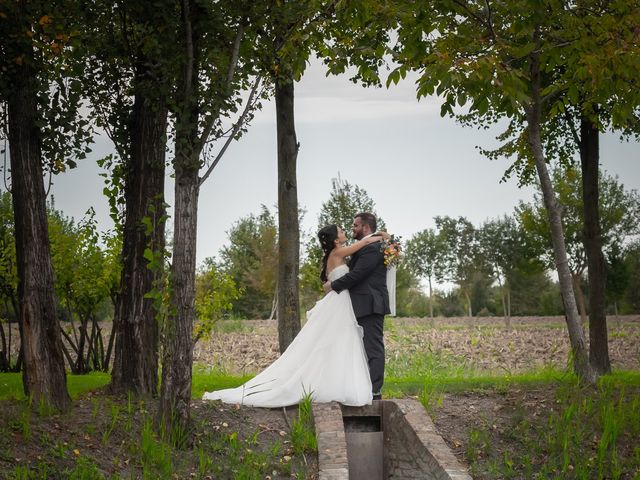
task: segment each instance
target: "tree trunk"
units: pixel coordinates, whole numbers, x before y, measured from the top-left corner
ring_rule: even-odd
[[[581,322],[586,328],[587,318],[586,303],[584,294],[581,283],[582,281],[581,276],[572,274],[572,281],[574,286]]]
[[[131,150],[125,181],[125,200],[126,216],[123,235],[123,267],[114,324],[116,330],[114,364],[110,389],[114,392],[131,391],[138,395],[153,395],[157,394],[158,368],[158,324],[152,298],[144,297],[154,289],[155,280],[162,274],[149,268],[149,262],[145,257],[145,251],[162,252],[165,246],[164,233],[165,216],[164,193],[165,151],[167,120],[167,101],[155,92],[163,89],[158,85],[154,85],[152,69],[141,60],[134,83],[135,92],[131,130]]]
[[[184,58],[178,91],[177,102],[175,156],[174,160],[175,182],[174,234],[172,262],[170,278],[170,312],[163,328],[163,348],[162,381],[158,417],[161,434],[174,445],[181,447],[188,443],[190,427],[190,405],[192,384],[193,328],[195,317],[195,285],[197,218],[198,210],[200,153],[198,132],[199,116],[198,101],[199,43],[200,33],[195,30],[194,17],[199,15],[197,5],[192,5],[190,1],[184,0],[182,4],[182,17]]]
[[[0,349],[0,372],[9,372],[9,364],[7,359],[8,355],[7,345],[6,338],[4,330],[4,327],[0,321],[0,336],[2,345]],[[11,328],[10,324],[7,321],[7,325]]]
[[[109,338],[107,348],[104,359],[104,371],[107,372],[109,371],[113,349],[115,337],[115,325],[112,321],[112,327],[109,333]]]
[[[599,210],[599,130],[589,119],[582,117],[581,122],[580,160],[581,158],[584,214],[584,242],[587,259],[589,286],[589,318],[590,362],[599,374],[607,374],[611,372],[611,368],[608,349],[608,338],[606,314],[606,264],[602,249],[602,243]]]
[[[70,369],[72,374],[77,374],[76,367],[76,363],[73,359],[68,349],[63,342],[62,347],[64,358],[66,358]],[[77,357],[77,349],[73,341],[69,335],[61,328],[61,334],[66,340],[68,344],[76,355]]]
[[[10,318],[7,319],[8,333],[7,331],[8,339],[8,345],[6,350],[7,354],[7,359],[9,371],[10,371],[11,367],[11,355],[12,337],[12,333],[11,322]],[[17,306],[17,303],[13,297],[13,293],[12,296],[12,303]],[[14,307],[14,311],[17,315],[17,307]],[[5,301],[5,306],[6,304],[6,299]]]
[[[555,263],[557,269],[570,341],[572,350],[574,371],[581,380],[594,384],[598,376],[589,363],[584,335],[580,322],[572,286],[571,274],[569,270],[561,216],[561,210],[554,191],[545,160],[542,147],[540,125],[541,114],[539,50],[537,49],[531,54],[530,61],[532,95],[531,104],[526,107],[526,115],[528,126],[528,139],[541,185],[545,204],[549,218]],[[538,44],[539,32],[537,28],[534,35]]]
[[[293,79],[289,78],[285,81],[276,81],[275,95],[276,103],[278,149],[278,181],[279,241],[278,296],[278,328],[280,352],[284,352],[300,330],[298,278],[299,270],[299,234],[296,166],[298,147],[295,130],[294,115],[294,88]]]
[[[503,289],[501,287],[501,298],[503,309],[503,313],[505,324],[505,326],[509,326],[509,322],[508,318],[506,302],[506,295]]]
[[[5,99],[8,105],[9,142],[16,244],[17,269],[19,282],[18,292],[24,362],[23,379],[26,394],[31,396],[36,404],[43,403],[59,410],[66,410],[72,405],[67,390],[61,339],[56,312],[56,305],[48,229],[40,143],[39,118],[37,107],[36,73],[33,69],[33,53],[31,44],[25,42],[22,54],[24,58],[22,65],[14,65],[16,72],[12,94]],[[15,24],[22,32],[31,30],[23,18],[18,18]],[[20,2],[19,10],[25,10],[24,2]],[[15,19],[8,19],[9,25]]]
[[[470,297],[467,291],[463,289],[463,291],[467,304],[467,313],[469,317],[473,317],[471,301]]]
[[[99,333],[96,329],[97,321],[96,323],[92,317],[91,328],[91,332],[88,343],[86,358],[86,362],[88,370],[99,370],[99,364],[97,355],[98,351],[97,347],[98,345],[97,338],[97,334]],[[93,367],[91,367],[91,363],[93,363]]]
[[[80,320],[79,332],[80,336],[77,346],[77,353],[75,365],[75,369],[77,373],[83,374],[87,373],[88,369],[88,363],[89,359],[87,354],[86,362],[84,353],[86,340],[88,337],[87,325],[86,323],[87,319],[81,317]]]
[[[497,279],[499,284],[499,286],[501,293],[501,298],[502,302],[504,319],[506,328],[509,329],[511,328],[511,319],[509,314],[508,314],[506,302],[506,283],[503,285],[499,275],[497,275]]]
[[[269,316],[269,320],[273,320],[275,316],[276,315],[278,302],[277,301],[278,292],[277,287],[276,285],[276,290],[274,293],[272,301],[272,306],[271,311]]]
[[[510,329],[512,325],[511,324],[511,317],[509,309],[507,307],[505,300],[506,295],[503,292],[503,307],[505,314],[505,328]]]
[[[192,382],[192,362],[193,350],[192,333],[195,316],[195,286],[197,215],[199,187],[198,167],[185,168],[178,165],[185,158],[177,153],[176,160],[174,237],[172,263],[170,279],[171,289],[171,313],[168,318],[163,332],[164,350],[159,416],[163,431],[175,444],[182,445],[186,439],[185,434],[189,431]],[[181,138],[177,137],[177,145],[181,144]]]
[[[432,281],[430,276],[428,277],[429,289],[429,303],[430,313],[430,317],[433,321],[433,300],[432,285]]]

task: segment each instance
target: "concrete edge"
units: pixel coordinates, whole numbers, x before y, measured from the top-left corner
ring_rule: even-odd
[[[422,405],[418,401],[411,399],[399,399],[391,401],[403,415],[408,424],[415,433],[418,440],[433,459],[433,463],[438,465],[440,470],[438,478],[457,480],[473,480],[464,467],[460,463],[446,443],[437,432],[435,426]]]
[[[318,470],[319,480],[348,480],[349,478],[346,437],[345,433],[341,407],[336,401],[329,403],[312,403],[312,414],[316,433],[318,452]]]
[[[405,420],[417,442],[419,442],[430,458],[429,463],[433,466],[437,465],[436,477],[440,480],[472,480],[472,478],[437,432],[435,426],[423,407],[418,401],[411,399],[387,399],[389,400],[376,401],[371,405],[360,407],[354,407],[344,406],[336,402],[326,403],[312,403],[312,414],[315,427],[318,446],[318,468],[319,480],[349,480],[346,434],[345,436],[343,416],[356,416],[385,415],[401,416]]]

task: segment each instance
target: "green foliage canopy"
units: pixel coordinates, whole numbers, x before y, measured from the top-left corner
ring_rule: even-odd
[[[640,233],[640,198],[635,190],[628,191],[617,177],[601,172],[599,176],[599,188],[600,196],[599,203],[603,249],[606,255],[612,253],[615,249],[620,250],[626,240]],[[563,207],[562,215],[571,271],[578,275],[582,275],[586,268],[586,257],[583,240],[584,220],[584,211],[582,207],[582,183],[580,171],[571,167],[567,168],[557,167],[552,173],[554,188]],[[532,203],[521,202],[516,209],[516,213],[528,239],[533,243],[548,266],[552,266],[553,256],[548,221],[540,193],[537,192]]]
[[[233,303],[240,298],[244,292],[243,288],[238,286],[230,275],[226,273],[218,266],[213,258],[206,258],[196,276],[196,295],[195,299],[196,321],[194,328],[194,344],[201,338],[208,338],[218,321],[233,310]]]
[[[228,233],[229,243],[220,252],[221,264],[225,272],[230,275],[234,283],[243,289],[243,293],[234,304],[234,312],[243,318],[267,318],[272,310],[272,303],[275,294],[278,256],[277,229],[273,213],[264,204],[259,215],[251,214],[238,220]]]

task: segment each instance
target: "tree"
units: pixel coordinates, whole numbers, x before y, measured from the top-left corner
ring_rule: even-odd
[[[195,304],[197,321],[194,327],[194,345],[200,338],[208,338],[216,322],[233,310],[233,303],[242,295],[242,288],[237,286],[232,277],[221,269],[212,258],[206,258],[196,277],[196,291]]]
[[[638,136],[640,125],[640,100],[636,68],[640,52],[636,40],[636,26],[640,20],[640,12],[634,2],[603,2],[596,0],[567,4],[550,2],[547,6],[547,19],[552,19],[542,29],[550,47],[544,52],[543,91],[541,110],[544,121],[541,126],[542,142],[549,158],[556,157],[563,164],[573,163],[573,156],[578,153],[582,172],[582,208],[584,212],[584,229],[582,233],[589,279],[589,360],[599,373],[608,373],[610,369],[608,354],[606,316],[606,280],[605,257],[602,247],[598,201],[599,153],[599,134],[608,129],[621,131],[623,137]],[[524,124],[516,116],[501,139],[512,138],[496,153],[515,153],[519,156],[510,171],[518,170],[524,180],[529,178],[528,158],[521,148],[528,136]],[[577,290],[579,304],[583,303],[582,314],[585,319],[586,302]]]
[[[224,246],[220,254],[221,260],[221,266],[225,273],[231,276],[235,284],[242,287],[243,292],[239,299],[234,303],[234,314],[247,318],[268,318],[274,309],[276,290],[278,251],[278,234],[274,216],[264,204],[259,215],[251,214],[238,220],[228,233],[229,244]]]
[[[91,103],[92,113],[98,126],[105,130],[114,144],[118,157],[103,158],[102,165],[111,169],[105,190],[108,195],[117,228],[122,230],[122,271],[114,316],[115,348],[110,390],[114,392],[132,392],[138,395],[156,395],[158,385],[158,352],[159,332],[156,307],[152,294],[163,277],[163,264],[165,244],[164,226],[166,220],[164,190],[169,95],[174,75],[173,67],[175,36],[174,3],[168,0],[157,2],[151,10],[146,2],[134,1],[124,3],[112,1],[83,3],[82,21],[83,55],[81,60],[83,88]]]
[[[351,61],[359,68],[354,78],[362,80],[364,84],[379,84],[376,67],[381,64],[384,49],[379,41],[388,39],[386,22],[382,22],[382,15],[378,15],[380,6],[367,0],[352,2],[338,2],[322,0],[309,0],[304,2],[296,1],[277,2],[271,12],[270,30],[272,49],[267,51],[268,71],[275,86],[277,125],[278,125],[279,221],[280,253],[278,289],[278,329],[281,352],[286,348],[300,329],[298,284],[300,237],[296,214],[298,210],[297,196],[296,163],[299,146],[295,135],[294,110],[294,84],[303,74],[312,51],[323,57],[331,73],[342,73]]]
[[[610,250],[608,254],[607,265],[607,297],[613,305],[614,316],[618,316],[619,305],[629,284],[629,273],[626,265],[624,261],[624,253],[620,245],[614,245]]]
[[[422,2],[403,15],[396,58],[400,65],[389,80],[396,81],[411,67],[418,69],[422,74],[418,82],[418,97],[436,93],[444,98],[440,113],[454,115],[454,107],[471,102],[469,114],[480,122],[493,121],[499,118],[510,118],[513,125],[526,125],[525,133],[518,136],[515,142],[501,152],[520,153],[519,162],[525,177],[531,178],[534,166],[540,181],[551,228],[555,264],[558,271],[572,351],[574,368],[578,376],[586,382],[594,382],[597,374],[589,363],[584,336],[580,324],[569,270],[560,213],[560,206],[553,191],[543,147],[543,127],[562,105],[562,95],[549,95],[567,88],[554,83],[547,70],[562,63],[564,39],[554,28],[568,14],[560,5],[518,0],[507,3],[493,2],[473,2],[461,3],[445,0],[435,4]],[[513,132],[513,128],[500,138],[505,139]]]
[[[584,224],[583,238],[585,249],[589,279],[589,314],[590,360],[593,367],[601,374],[611,373],[608,351],[606,311],[606,264],[601,231],[599,180],[599,134],[607,128],[621,131],[627,136],[640,134],[640,96],[636,68],[640,54],[637,41],[637,25],[640,20],[640,11],[637,4],[625,2],[605,2],[594,1],[576,4],[570,15],[563,16],[564,24],[563,33],[570,46],[564,56],[568,66],[560,73],[565,77],[561,81],[576,82],[580,94],[569,91],[568,100],[574,108],[566,108],[565,115],[579,153],[582,175],[582,189]],[[579,136],[575,126],[576,118],[580,121]]]
[[[61,313],[67,313],[63,316],[69,323],[70,329],[62,327],[62,333],[73,352],[73,357],[65,346],[63,351],[72,372],[76,374],[88,373],[91,369],[108,371],[114,330],[111,329],[106,345],[103,338],[102,329],[98,321],[98,312],[109,299],[119,283],[120,263],[116,256],[119,252],[111,240],[109,233],[102,237],[106,240],[107,248],[101,247],[102,240],[97,230],[94,210],[90,209],[85,217],[77,225],[54,208],[53,200],[49,207],[49,231],[51,240],[52,262],[55,275],[55,287]],[[75,328],[78,320],[79,327]]]
[[[158,415],[167,435],[187,433],[190,416],[189,405],[191,394],[192,334],[195,317],[195,279],[197,219],[199,188],[211,173],[233,139],[239,138],[258,103],[256,94],[261,83],[261,77],[255,66],[255,36],[258,26],[262,21],[263,5],[244,2],[205,3],[182,0],[179,4],[180,18],[177,43],[177,63],[179,67],[174,98],[175,136],[175,154],[173,162],[175,174],[175,209],[173,251],[170,278],[170,307],[163,334],[165,344],[162,374],[162,385]],[[209,142],[228,136],[220,151],[200,178],[200,170],[205,164],[203,154]],[[249,80],[253,77],[253,84],[245,108],[228,132],[223,127],[223,120],[233,115],[242,103],[242,92],[249,88]],[[173,439],[181,442],[187,438]]]
[[[400,264],[397,270],[396,289],[396,293],[397,317],[424,317],[427,313],[427,307],[432,313],[433,305],[433,296],[428,299],[419,286],[419,279],[411,270],[404,261]]]
[[[625,269],[628,273],[629,282],[626,288],[624,299],[625,304],[625,309],[629,312],[637,313],[640,312],[640,242],[636,240],[625,248],[624,257],[624,261]]]
[[[304,254],[301,260],[300,271],[300,289],[301,307],[302,311],[307,311],[315,304],[322,294],[322,283],[320,279],[321,263],[320,250],[314,235],[309,235],[304,242]]]
[[[370,212],[377,216],[377,230],[386,230],[385,222],[376,212],[375,203],[366,190],[356,184],[352,184],[338,176],[332,180],[329,198],[322,204],[318,218],[317,231],[327,225],[334,224],[343,228],[348,236],[355,215],[362,212]],[[314,231],[313,237],[307,242],[304,262],[301,268],[302,277],[301,282],[305,298],[309,298],[305,302],[309,304],[317,299],[317,295],[322,292],[322,283],[320,279],[321,264],[323,254]]]
[[[116,331],[115,358],[110,387],[113,392],[132,391],[139,395],[157,393],[158,343],[159,335],[155,310],[151,299],[147,294],[153,290],[159,273],[149,268],[149,252],[164,252],[164,226],[166,219],[164,198],[165,147],[167,114],[166,101],[162,93],[166,85],[157,90],[151,82],[158,77],[158,73],[137,70],[134,82],[139,82],[134,88],[133,122],[130,132],[131,150],[127,161],[124,185],[125,211],[122,258],[123,264],[121,285],[114,325]],[[154,66],[153,59],[140,58],[141,70]]]
[[[552,281],[548,274],[547,270],[539,261],[529,265],[520,265],[510,273],[508,282],[511,296],[511,313],[515,316],[548,315],[563,315],[563,306],[558,284]]]
[[[442,247],[446,253],[443,259],[443,274],[445,279],[458,285],[466,300],[468,316],[473,316],[471,293],[476,273],[483,272],[486,268],[481,259],[474,226],[464,216],[457,219],[446,216],[437,216],[435,220]]]
[[[12,335],[11,322],[17,320],[19,312],[18,301],[18,279],[16,257],[15,232],[11,192],[0,192],[0,299],[3,305],[2,314],[0,314],[0,336],[0,371],[5,372],[10,371],[15,368],[19,371],[20,363],[20,357],[12,366]],[[9,325],[5,334],[4,321]]]
[[[517,270],[529,270],[533,267],[536,271],[541,271],[535,268],[537,261],[538,252],[534,250],[524,231],[514,217],[506,215],[502,218],[486,221],[478,230],[478,239],[481,252],[491,269],[493,277],[498,283],[500,289],[502,305],[506,326],[510,327],[511,307],[512,303],[510,282]]]
[[[510,296],[506,279],[506,272],[510,265],[506,251],[512,244],[513,235],[511,235],[514,222],[510,218],[505,216],[504,219],[491,220],[484,223],[478,230],[478,237],[481,251],[491,267],[493,276],[498,283],[501,293],[501,297],[506,326],[510,328]]]
[[[315,15],[320,15],[323,1],[301,1],[278,2],[270,12],[271,20],[270,38],[266,40],[269,46],[266,50],[270,64],[267,71],[274,85],[276,110],[278,175],[278,250],[277,308],[279,347],[282,354],[300,331],[299,271],[300,257],[300,239],[297,190],[297,159],[299,147],[295,129],[294,110],[294,82],[300,79],[306,67],[306,62],[310,54],[310,46],[317,33]]]
[[[99,236],[93,210],[88,211],[86,218],[77,224],[55,208],[53,196],[47,206],[47,216],[58,318],[65,320],[65,325],[60,325],[61,332],[74,352],[73,357],[63,343],[62,350],[73,373],[85,373],[91,369],[107,370],[109,364],[113,338],[113,329],[105,349],[99,315],[118,287],[120,270],[119,253],[119,239],[111,231]],[[0,196],[0,234],[0,298],[5,306],[3,315],[8,320],[17,315],[17,282],[15,243],[13,232],[13,212],[10,192],[3,192]],[[0,369],[19,369],[21,358],[13,365],[10,356],[4,353],[11,351],[11,328],[6,336],[2,329],[2,347],[0,351]],[[76,329],[76,321],[81,323]]]
[[[407,243],[406,250],[407,250],[406,259],[408,265],[411,271],[417,276],[427,279],[429,288],[429,313],[431,318],[433,318],[433,280],[440,281],[444,278],[446,252],[446,244],[443,237],[432,229],[426,229],[415,234]]]
[[[354,218],[358,213],[367,212],[373,213],[377,218],[378,230],[385,230],[385,222],[376,212],[375,203],[366,190],[356,184],[352,184],[338,176],[337,178],[332,179],[331,189],[328,200],[322,203],[318,219],[318,229],[330,224],[336,224],[349,233]]]
[[[0,96],[7,121],[11,168],[11,186],[15,224],[20,328],[24,361],[23,382],[26,394],[61,411],[70,406],[62,353],[60,331],[58,327],[49,242],[43,179],[45,161],[51,173],[73,165],[72,155],[83,156],[89,132],[79,112],[81,101],[79,83],[72,80],[65,82],[64,77],[73,76],[73,69],[67,68],[75,39],[73,32],[77,25],[72,25],[70,14],[77,6],[71,2],[19,2],[4,3],[0,7],[0,49],[3,75],[0,79]]]
[[[300,238],[298,218],[297,180],[296,167],[299,146],[295,132],[294,111],[294,94],[293,72],[275,78],[275,88],[278,164],[278,221],[279,243],[277,295],[278,330],[280,353],[284,352],[298,333],[300,329],[299,306],[299,264]]]
[[[554,189],[558,194],[558,199],[563,206],[562,217],[567,243],[566,243],[569,256],[569,266],[578,300],[583,321],[586,321],[587,311],[585,296],[582,287],[583,277],[588,263],[584,239],[584,216],[581,172],[571,167],[563,168],[557,167],[552,173]],[[598,201],[599,207],[600,241],[604,252],[619,251],[626,239],[639,233],[637,219],[640,214],[640,198],[635,191],[626,191],[619,179],[604,172],[600,172],[598,189],[600,197]],[[520,203],[516,210],[522,225],[531,241],[535,243],[540,250],[547,265],[551,267],[552,257],[552,250],[548,224],[540,193],[534,195],[534,201],[530,204]]]

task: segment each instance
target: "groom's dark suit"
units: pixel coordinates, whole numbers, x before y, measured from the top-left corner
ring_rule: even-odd
[[[369,245],[354,253],[349,263],[350,272],[331,283],[332,290],[339,292],[348,288],[356,318],[364,331],[364,346],[367,354],[372,384],[373,393],[378,394],[382,387],[384,376],[384,368],[385,354],[383,338],[383,325],[384,315],[390,313],[386,278],[387,270],[384,264],[384,257],[380,249],[380,243],[376,242]]]

